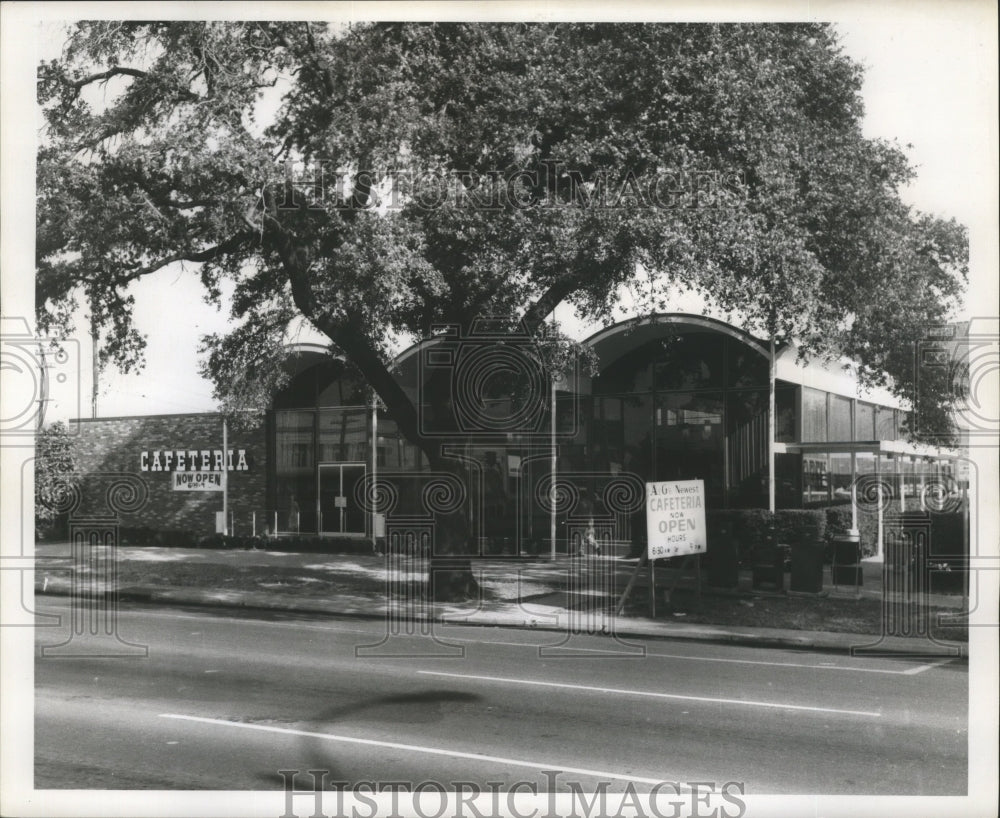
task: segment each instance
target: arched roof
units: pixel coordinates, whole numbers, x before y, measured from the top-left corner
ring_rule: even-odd
[[[291,343],[285,345],[286,355],[282,363],[288,374],[292,378],[311,367],[333,359],[341,359],[341,357],[332,353],[328,347],[314,343]]]
[[[767,343],[732,325],[714,318],[682,313],[662,313],[623,321],[598,331],[582,342],[596,351],[601,369],[630,351],[637,348],[670,332],[678,333],[704,331],[717,332],[731,337],[763,355],[768,356]]]
[[[685,313],[658,313],[650,316],[628,319],[597,331],[582,342],[596,351],[600,370],[632,350],[669,333],[702,332],[707,331],[729,336],[764,356],[768,356],[768,346],[766,342],[737,327],[715,318]],[[313,343],[297,343],[286,346],[289,354],[286,364],[290,376],[294,377],[310,367],[341,356],[332,355],[328,347]],[[416,343],[405,349],[393,358],[391,366],[406,383],[415,379],[416,354],[423,346],[439,342],[439,338],[430,338]]]

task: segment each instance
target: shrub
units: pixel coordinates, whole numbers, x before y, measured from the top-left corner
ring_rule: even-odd
[[[832,543],[834,538],[847,532],[852,526],[851,504],[843,504],[822,509],[826,516],[826,538],[828,554],[832,554]],[[878,532],[877,515],[860,511],[857,515],[857,524],[860,535],[861,552],[863,557],[872,556],[877,552],[877,542]]]
[[[826,516],[822,510],[777,510],[773,516],[769,511],[762,509],[733,509],[729,510],[710,510],[705,514],[710,555],[713,541],[717,541],[721,538],[730,537],[736,542],[739,562],[743,565],[751,565],[753,552],[768,542],[772,521],[774,526],[775,543],[780,544],[816,543],[824,540],[827,525]]]
[[[823,541],[827,525],[827,517],[821,510],[793,510],[776,510],[775,517],[775,525],[778,542],[788,544],[813,544]]]
[[[733,509],[729,510],[709,510],[706,514],[706,522],[708,546],[710,552],[713,540],[729,537],[736,541],[737,547],[738,559],[741,564],[749,564],[754,550],[765,542],[771,517],[767,510],[759,509]]]

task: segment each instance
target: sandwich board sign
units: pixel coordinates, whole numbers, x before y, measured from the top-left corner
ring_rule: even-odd
[[[646,508],[648,555],[649,560],[705,553],[707,548],[704,480],[646,482]]]

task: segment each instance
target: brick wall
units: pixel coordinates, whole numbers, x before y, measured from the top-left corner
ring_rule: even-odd
[[[112,418],[73,421],[77,458],[83,475],[80,504],[76,514],[107,514],[112,512],[109,503],[109,490],[119,492],[111,501],[131,509],[119,515],[121,527],[148,527],[156,530],[189,531],[202,535],[215,532],[215,513],[222,510],[223,492],[174,490],[172,471],[142,471],[140,458],[143,451],[184,450],[222,450],[222,417],[216,413]],[[262,532],[266,513],[267,449],[263,424],[248,431],[228,425],[228,449],[246,449],[249,471],[228,471],[228,507],[232,514],[234,534],[251,534],[251,514],[256,511],[257,533]]]

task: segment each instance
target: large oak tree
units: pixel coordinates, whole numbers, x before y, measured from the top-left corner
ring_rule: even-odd
[[[863,376],[913,398],[912,343],[949,315],[966,279],[966,233],[955,223],[911,211],[899,194],[914,173],[899,147],[862,136],[861,68],[843,53],[834,30],[826,25],[364,24],[336,28],[313,23],[85,22],[71,28],[64,53],[39,70],[39,97],[47,122],[38,161],[37,302],[42,322],[66,325],[79,298],[92,304],[107,359],[125,368],[141,364],[142,337],[131,321],[130,284],[179,261],[198,265],[208,294],[218,296],[223,279],[235,281],[231,332],[206,340],[206,367],[225,406],[262,403],[280,378],[281,344],[290,321],[305,317],[374,389],[403,433],[438,467],[447,468],[436,441],[421,434],[419,408],[389,371],[395,342],[428,337],[440,323],[467,326],[475,315],[507,315],[511,326],[541,338],[555,305],[568,302],[591,318],[608,319],[623,287],[632,288],[640,311],[665,310],[676,287],[695,289],[756,333],[795,340],[805,354],[855,359]],[[943,388],[920,398],[941,415],[949,399]]]

